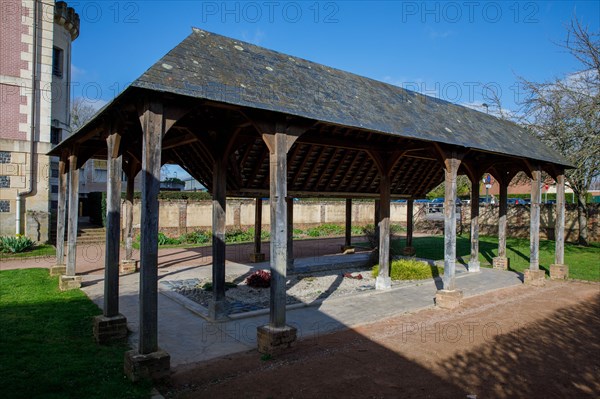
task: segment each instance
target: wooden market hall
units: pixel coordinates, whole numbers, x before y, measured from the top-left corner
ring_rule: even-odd
[[[163,164],[178,164],[208,189],[213,197],[212,234],[212,263],[213,296],[209,310],[210,318],[216,321],[228,318],[225,303],[225,236],[226,196],[257,198],[254,260],[260,260],[261,198],[268,197],[271,211],[270,267],[272,275],[269,324],[257,329],[259,344],[264,348],[295,337],[295,330],[286,324],[286,274],[291,267],[292,197],[345,197],[348,233],[353,198],[369,198],[379,200],[379,272],[375,289],[390,289],[389,262],[390,201],[395,198],[408,199],[408,251],[412,241],[412,200],[422,197],[441,182],[445,182],[444,224],[445,248],[443,287],[435,296],[439,307],[460,301],[461,291],[455,280],[456,244],[456,177],[463,173],[476,186],[486,172],[492,174],[500,186],[498,264],[506,263],[507,187],[517,172],[525,172],[531,179],[530,267],[525,273],[525,282],[534,282],[544,278],[544,271],[539,268],[539,231],[542,170],[557,181],[556,246],[555,264],[564,265],[564,169],[570,167],[567,161],[515,124],[484,113],[404,89],[194,28],[192,33],[103,108],[88,123],[53,149],[49,155],[59,156],[59,198],[56,235],[61,238],[67,229],[67,247],[57,239],[57,264],[52,270],[61,274],[61,288],[79,287],[81,279],[76,270],[79,169],[89,159],[105,159],[108,164],[104,313],[95,320],[94,332],[99,343],[127,333],[127,320],[119,311],[119,268],[132,259],[133,181],[138,172],[142,174],[139,311],[139,346],[125,357],[126,372],[152,376],[168,367],[168,354],[158,348],[158,194],[160,186],[160,169]],[[472,190],[470,271],[478,271],[478,190]],[[125,215],[121,215],[121,175],[127,175]],[[121,216],[124,220],[125,261],[120,261]]]

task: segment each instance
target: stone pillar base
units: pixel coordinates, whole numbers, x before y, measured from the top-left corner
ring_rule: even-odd
[[[388,276],[377,276],[376,281],[376,290],[387,290],[391,289],[391,278]]]
[[[529,285],[536,286],[543,286],[545,283],[545,271],[541,269],[533,270],[535,269],[524,269],[524,283]]]
[[[66,265],[62,264],[59,264],[51,266],[49,270],[50,276],[58,276],[65,275],[66,273]]]
[[[166,352],[160,349],[156,350],[158,351],[147,354],[140,354],[135,350],[126,351],[124,359],[124,374],[133,382],[137,382],[141,380],[148,379],[156,381],[168,378],[170,374],[170,355]]]
[[[82,276],[71,276],[61,275],[59,281],[59,290],[64,291],[73,289],[77,289],[81,288]]]
[[[436,306],[442,309],[453,309],[458,307],[462,303],[463,295],[462,290],[438,290],[435,297],[435,302]]]
[[[115,342],[122,342],[126,341],[128,333],[126,317],[121,314],[115,316],[109,317],[102,315],[94,317],[93,331],[96,342],[100,344]]]
[[[406,247],[402,249],[402,254],[405,256],[415,256],[416,254],[416,249],[413,247]]]
[[[551,265],[550,266],[550,278],[553,279],[568,279],[569,275],[569,267],[568,265],[560,264],[553,264]]]
[[[210,300],[208,308],[208,314],[210,319],[214,321],[225,321],[229,319],[227,312],[227,302],[224,300],[218,301]]]
[[[257,328],[257,343],[259,352],[265,354],[273,355],[281,353],[290,348],[297,339],[297,329],[293,327],[289,326],[278,328],[267,325]]]
[[[497,269],[506,270],[509,268],[510,262],[509,258],[505,257],[494,257],[493,260],[493,268]]]
[[[250,262],[255,263],[261,262],[265,261],[265,254],[263,253],[252,253],[249,255],[250,261]]]
[[[355,247],[353,246],[347,246],[343,245],[342,247],[341,245],[341,252],[344,254],[354,254],[355,252]]]
[[[138,265],[138,261],[136,260],[130,259],[132,260],[122,260],[120,264],[119,265],[119,275],[125,275],[134,273],[138,271],[139,269]]]
[[[469,261],[468,264],[468,272],[480,272],[480,263],[477,259],[477,261]]]

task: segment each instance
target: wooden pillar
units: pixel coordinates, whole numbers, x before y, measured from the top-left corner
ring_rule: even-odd
[[[250,256],[250,261],[255,263],[257,262],[261,262],[265,260],[265,254],[261,250],[262,221],[262,205],[263,203],[262,198],[255,198],[255,216],[254,239],[254,252]]]
[[[227,166],[225,157],[221,155],[220,159],[216,159],[213,167],[212,210],[212,285],[213,298],[209,308],[209,316],[214,320],[220,319],[226,317],[225,282],[225,273],[226,251],[225,237],[226,229],[226,170]]]
[[[270,354],[280,353],[284,349],[289,348],[297,338],[297,329],[286,324],[286,281],[288,261],[288,239],[289,235],[288,224],[288,207],[286,203],[287,191],[287,153],[302,132],[300,128],[284,123],[264,123],[261,128],[262,137],[269,150],[270,217],[271,234],[270,241],[270,268],[271,274],[269,324],[257,328],[257,344],[259,352]]]
[[[122,156],[119,152],[121,135],[112,132],[107,139],[107,148],[108,152],[107,163],[107,172],[108,176],[107,183],[106,211],[105,270],[104,301],[103,315],[107,317],[112,317],[118,315],[119,311],[119,286],[120,228],[121,192],[122,160]]]
[[[107,138],[107,174],[106,221],[104,297],[103,315],[95,317],[93,330],[95,339],[99,343],[106,343],[114,341],[125,341],[128,333],[126,317],[119,313],[119,272],[121,215],[121,177],[123,172],[122,165],[122,156],[119,151],[121,137],[119,133],[111,132]]]
[[[56,221],[57,225],[56,232],[56,264],[52,266],[50,271],[51,275],[64,275],[66,271],[65,261],[64,257],[65,253],[65,229],[66,211],[67,189],[67,183],[66,160],[64,156],[61,156],[59,161],[58,192],[58,200]]]
[[[530,270],[539,270],[539,238],[540,216],[541,192],[541,169],[537,166],[532,172],[533,180],[532,178],[531,195],[530,228]]]
[[[354,253],[354,248],[352,245],[352,199],[347,197],[345,207],[345,240],[344,245],[340,248],[343,253]]]
[[[414,215],[414,201],[412,198],[407,200],[407,216],[406,214],[407,222],[406,245],[402,253],[406,256],[414,256],[416,253],[415,249],[413,246]]]
[[[133,201],[134,191],[135,177],[134,173],[130,173],[127,177],[126,185],[125,206],[125,228],[124,232],[125,240],[125,261],[131,261],[133,257]]]
[[[550,266],[550,277],[553,279],[566,279],[569,275],[569,267],[565,264],[564,255],[564,242],[565,236],[564,232],[565,228],[565,180],[564,171],[560,170],[556,178],[556,186],[557,190],[556,201],[555,243],[555,263]]]
[[[379,217],[380,219],[378,224],[379,230],[379,272],[376,281],[376,289],[391,289],[390,266],[390,182],[390,175],[386,173],[381,175],[380,180],[380,198]]]
[[[445,159],[445,190],[444,213],[444,265],[443,289],[447,291],[452,291],[456,289],[455,278],[456,248],[456,206],[457,184],[457,174],[461,159],[451,156]]]
[[[294,216],[293,210],[294,206],[294,200],[292,197],[286,197],[287,211],[287,271],[289,272],[293,271],[294,267],[293,244],[293,222]]]
[[[139,327],[140,332],[138,348],[139,353],[145,355],[158,351],[158,321],[157,306],[158,294],[157,290],[158,242],[158,221],[159,207],[158,196],[160,188],[160,177],[162,138],[164,134],[163,105],[159,102],[146,101],[140,116],[143,135],[142,165],[141,222],[140,260],[139,316],[140,318]]]
[[[476,272],[480,271],[479,250],[479,176],[475,176],[471,180],[472,190],[471,188],[470,219],[470,245],[471,243],[470,258],[468,264],[468,272]]]
[[[77,155],[78,147],[73,147],[68,157],[69,163],[69,190],[68,194],[69,198],[68,209],[68,225],[67,242],[68,246],[67,255],[67,262],[65,271],[65,275],[61,276],[59,282],[59,290],[80,289],[82,277],[76,275],[76,262],[77,240],[78,224],[79,202],[79,170],[77,166]]]
[[[162,143],[162,139],[166,131],[163,104],[158,101],[146,98],[138,110],[142,133],[142,170],[141,210],[140,273],[139,304],[139,336],[138,349],[125,352],[124,372],[134,382],[143,379],[161,379],[167,377],[170,371],[170,355],[158,347],[158,233],[160,176]]]
[[[529,269],[524,270],[524,283],[534,285],[544,285],[545,271],[539,268],[539,238],[540,216],[541,192],[541,168],[538,164],[531,168],[532,181],[531,192],[530,217],[530,265]]]
[[[508,185],[510,182],[510,178],[498,179],[499,187],[499,208],[498,231],[498,256],[493,259],[493,267],[500,269],[508,269],[509,264],[509,260],[506,255],[507,220],[507,210],[508,206],[507,202],[508,198]]]
[[[76,272],[76,246],[78,226],[79,198],[79,170],[77,167],[77,154],[73,151],[69,156],[69,193],[68,216],[68,233],[67,241],[68,245],[67,256],[67,261],[66,276],[75,276]]]

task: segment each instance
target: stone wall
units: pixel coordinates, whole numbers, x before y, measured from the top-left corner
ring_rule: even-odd
[[[212,201],[162,200],[159,209],[159,229],[166,234],[175,236],[196,230],[210,230],[212,221]],[[294,227],[305,228],[325,223],[345,224],[345,201],[296,201],[294,205]],[[254,226],[254,199],[229,199],[227,203],[226,223],[228,228],[245,228]],[[508,236],[529,237],[529,207],[520,205],[508,206]],[[427,215],[425,204],[415,204],[414,209],[415,231],[440,235],[443,231],[443,220],[430,220]],[[373,224],[374,206],[372,201],[353,201],[352,218],[354,225]],[[480,210],[480,234],[497,235],[498,207],[482,206]],[[541,212],[541,237],[554,239],[555,205],[543,205]],[[590,214],[587,222],[591,241],[600,241],[600,227],[598,218],[600,205],[589,205]],[[566,213],[566,241],[576,241],[578,228],[576,207],[568,206]],[[406,225],[406,203],[391,202],[391,223]],[[469,233],[470,207],[466,205],[457,221],[459,231]],[[270,220],[270,209],[268,199],[263,202],[262,218],[263,230],[268,231]],[[134,230],[136,234],[139,230],[140,216],[140,202],[134,201]]]

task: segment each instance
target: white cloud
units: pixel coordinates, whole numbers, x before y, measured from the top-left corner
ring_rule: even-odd
[[[244,41],[257,45],[260,45],[262,41],[266,38],[266,32],[260,29],[261,28],[257,28],[253,31],[255,32],[250,33],[247,31],[243,31],[242,33],[242,37]]]

